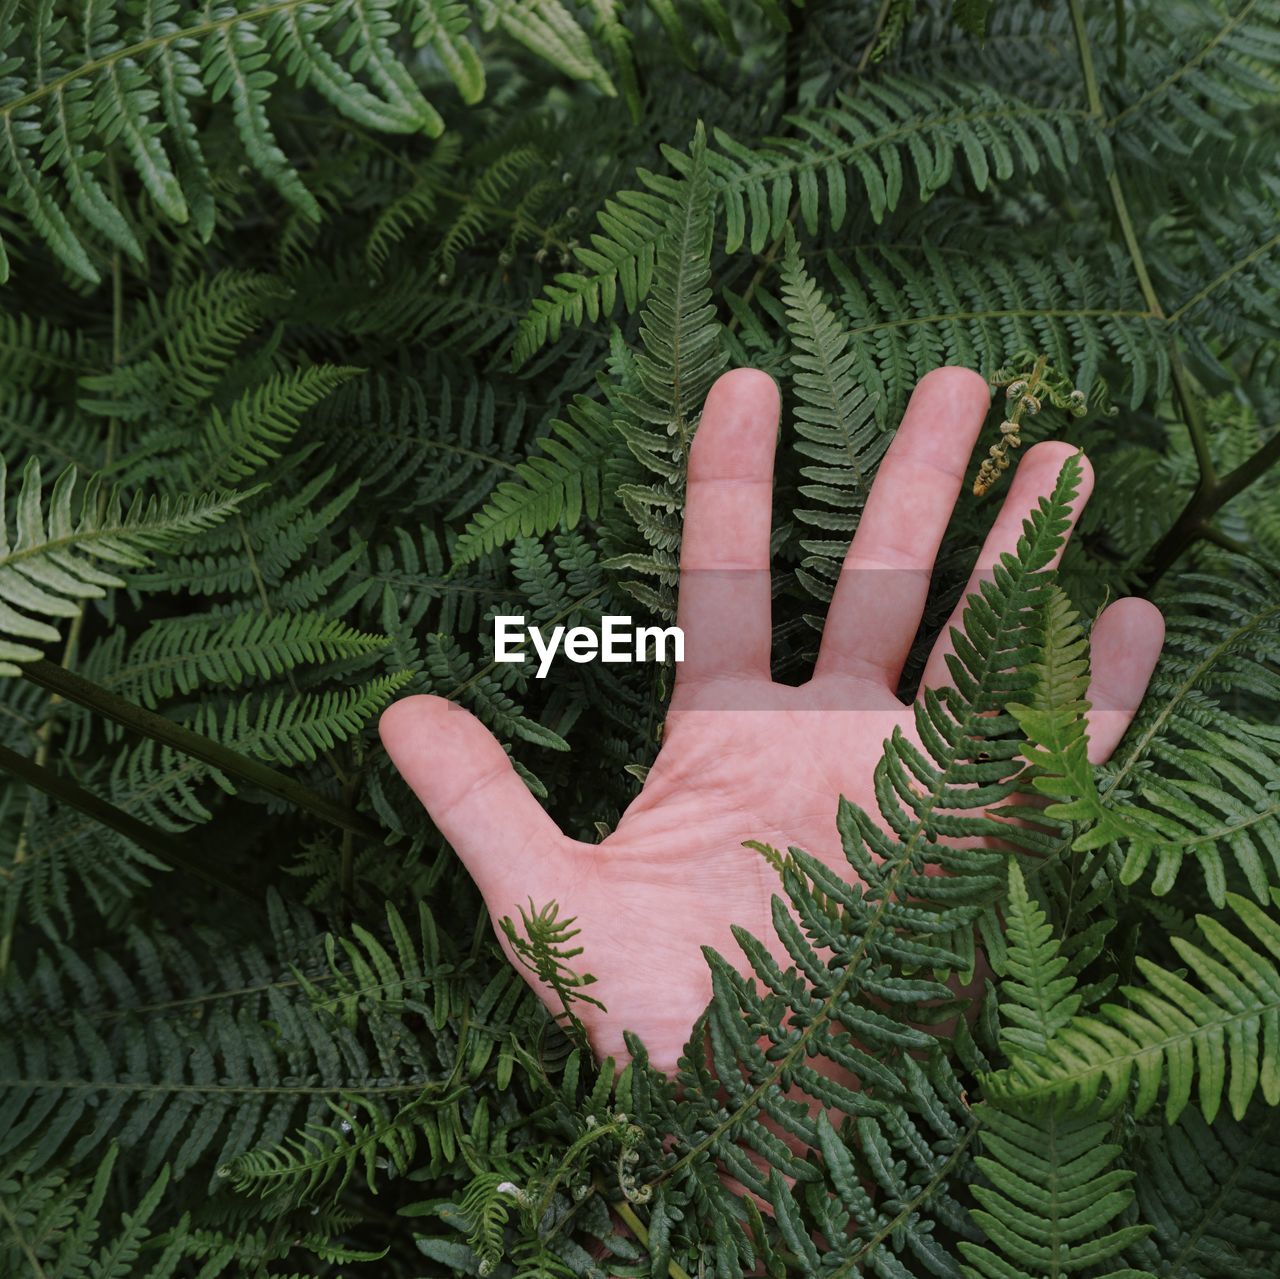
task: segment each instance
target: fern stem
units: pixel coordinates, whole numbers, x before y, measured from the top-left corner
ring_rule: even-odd
[[[167,833],[154,828],[68,779],[0,744],[0,768],[47,794],[57,801],[80,811],[121,834],[174,868],[187,872],[213,885],[245,898],[250,896],[242,886],[188,857],[180,841]],[[7,930],[5,941],[9,940],[11,930]]]
[[[1116,30],[1115,49],[1115,60],[1114,73],[1117,79],[1123,79],[1126,73],[1127,63],[1127,0],[1114,0],[1114,13]]]
[[[648,1249],[649,1232],[639,1216],[625,1199],[609,1203],[643,1246]],[[667,1273],[670,1279],[691,1279],[691,1275],[672,1259],[668,1262]],[[603,1188],[597,1185],[597,1189]]]
[[[215,767],[337,827],[381,843],[384,834],[362,816],[267,765],[130,702],[76,674],[43,660],[23,665],[24,677],[141,735],[160,742]]]
[[[1244,462],[1220,479],[1215,475],[1211,482],[1202,482],[1173,525],[1148,556],[1147,565],[1139,576],[1148,588],[1154,585],[1190,545],[1199,538],[1208,537],[1222,544],[1222,535],[1210,531],[1210,521],[1219,509],[1280,461],[1280,429],[1270,440]]]
[[[1271,465],[1280,455],[1280,436],[1229,476],[1240,481],[1232,488],[1218,480],[1199,403],[1189,385],[1175,337],[1168,339],[1171,371],[1174,387],[1196,456],[1200,479],[1195,495],[1148,559],[1149,567],[1142,576],[1148,587],[1155,583],[1194,539],[1198,538],[1217,509]],[[1108,161],[1107,183],[1116,215],[1143,297],[1154,316],[1160,320],[1168,320],[1157,298],[1113,161]],[[1125,113],[1110,121],[1105,117],[1080,0],[1069,0],[1090,113],[1099,128],[1110,129]],[[1179,318],[1187,308],[1184,304],[1174,315]]]
[[[856,70],[860,74],[866,70],[873,54],[879,43],[884,26],[892,6],[893,0],[882,0],[872,31],[864,47],[858,62]]]
[[[1107,169],[1107,183],[1118,222],[1144,298],[1149,309],[1161,320],[1165,316],[1156,295],[1113,162],[1103,161]],[[1084,22],[1081,0],[1069,0],[1070,8],[1085,85],[1089,115],[1100,129],[1105,129],[1108,125],[1103,108],[1096,72]]]
[[[13,1214],[4,1198],[0,1198],[0,1219],[7,1225],[10,1237],[14,1239],[30,1265],[30,1272],[35,1279],[50,1279],[49,1272],[44,1269],[39,1258],[23,1228],[26,1223]]]
[[[1200,404],[1191,387],[1176,347],[1171,344],[1171,377],[1182,414],[1190,435],[1199,473],[1197,492],[1212,490],[1219,482],[1209,446],[1207,432]]]

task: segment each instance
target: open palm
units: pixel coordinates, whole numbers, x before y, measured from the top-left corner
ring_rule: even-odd
[[[922,379],[877,474],[831,604],[814,676],[800,688],[775,684],[770,677],[770,508],[779,401],[772,379],[747,368],[724,375],[711,390],[690,456],[679,613],[686,646],[659,756],[614,833],[597,845],[565,838],[519,779],[502,747],[475,717],[440,697],[407,697],[384,713],[380,733],[392,758],[475,879],[495,920],[555,900],[581,927],[579,966],[599,979],[591,991],[608,1009],[578,1008],[598,1055],[625,1056],[623,1030],[639,1034],[657,1067],[670,1070],[711,992],[703,945],[740,960],[729,926],[742,925],[784,956],[769,919],[778,877],[744,839],[799,846],[847,872],[833,820],[840,794],[874,814],[873,772],[895,726],[915,741],[913,711],[894,694],[922,613],[935,558],[990,400],[985,380],[968,370],[944,367]],[[1109,755],[1131,719],[1160,651],[1164,631],[1159,611],[1139,599],[1125,599],[1108,606],[1092,630],[1090,756],[1096,763]],[[1048,441],[1028,450],[978,560],[969,590],[1002,553],[1014,549],[1023,521],[1052,488],[1070,446]],[[947,626],[928,660],[923,684],[935,687],[946,682]],[[1073,519],[1093,486],[1087,463]]]

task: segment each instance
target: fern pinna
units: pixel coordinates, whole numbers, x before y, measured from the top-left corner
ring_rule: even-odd
[[[1272,1279],[1278,1251],[1276,893],[1280,886],[1277,428],[1277,0],[982,2],[429,0],[0,1],[0,838],[0,1274],[130,1275],[888,1276]],[[903,695],[964,585],[1018,450],[1055,434],[1089,454],[1098,482],[1056,576],[1041,572],[1072,477],[970,608],[949,689],[920,703],[919,745],[887,743],[873,812],[835,812],[850,870],[836,877],[799,850],[762,848],[760,874],[778,873],[777,939],[740,935],[740,954],[709,957],[715,993],[674,1078],[589,1059],[566,1016],[548,1017],[507,966],[465,875],[378,748],[376,718],[402,692],[446,695],[479,715],[568,834],[592,842],[615,825],[656,754],[671,674],[658,667],[557,664],[543,681],[494,658],[491,617],[594,627],[605,613],[655,620],[673,611],[688,451],[709,382],[730,364],[763,367],[784,391],[774,519],[774,664],[779,679],[804,679],[842,556],[913,383],[943,362],[978,368],[996,400],[938,567]],[[1167,618],[1166,652],[1133,726],[1105,766],[1089,763],[1087,639],[1101,606],[1120,593],[1149,593]],[[577,962],[551,901],[510,926],[548,971]]]

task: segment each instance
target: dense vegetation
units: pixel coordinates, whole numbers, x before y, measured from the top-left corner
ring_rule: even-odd
[[[1274,0],[812,1],[335,0],[0,0],[0,483],[9,502],[0,530],[0,1275],[823,1275],[1266,1279],[1280,1268],[1280,520],[1276,287],[1280,282],[1280,7]],[[802,852],[775,852],[788,972],[743,935],[758,983],[713,959],[716,999],[695,1031],[678,1079],[593,1064],[568,1016],[552,1019],[501,956],[473,886],[377,746],[376,714],[401,692],[438,691],[479,713],[568,833],[591,840],[618,818],[656,752],[669,671],[558,663],[544,682],[490,659],[491,613],[590,623],[603,612],[671,613],[687,445],[710,379],[734,362],[769,369],[785,389],[776,525],[778,675],[801,679],[867,485],[916,376],[945,361],[1044,388],[1044,411],[1020,424],[1023,444],[1055,433],[1088,449],[1100,483],[1059,574],[1041,572],[1062,532],[1071,465],[970,620],[955,690],[919,710],[933,759],[887,744],[878,813],[834,811],[852,870],[845,883]],[[1109,765],[1083,760],[1084,632],[1106,598],[1138,591],[1165,610],[1170,639],[1141,714]],[[958,853],[939,840],[975,777],[1011,803],[1021,756],[1056,804],[998,851]],[[949,612],[1007,477],[989,466],[946,543],[919,647]],[[992,971],[981,1006],[948,1037],[931,1034],[982,951]],[[524,944],[537,965],[566,943],[547,915]],[[862,1091],[840,1089],[823,1063],[853,1067]],[[1006,405],[998,388],[974,479]]]

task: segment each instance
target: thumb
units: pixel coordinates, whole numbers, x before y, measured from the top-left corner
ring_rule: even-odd
[[[446,699],[421,694],[399,700],[382,713],[378,729],[389,756],[467,868],[482,893],[495,920],[516,913],[531,896],[537,906],[556,898],[569,843],[517,774],[501,744],[473,714]]]

